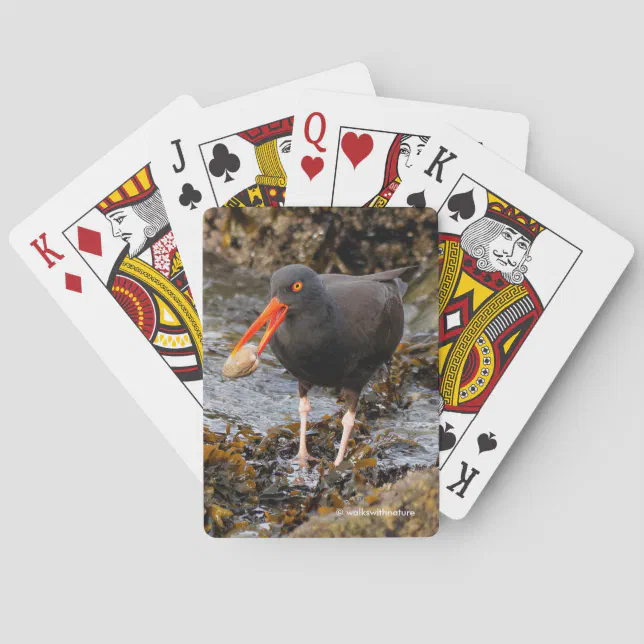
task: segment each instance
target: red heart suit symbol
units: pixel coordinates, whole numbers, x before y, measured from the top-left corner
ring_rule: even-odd
[[[321,172],[324,166],[324,162],[322,158],[318,157],[304,156],[301,161],[301,166],[304,171],[308,176],[311,181],[315,176]]]
[[[372,137],[367,133],[358,136],[353,132],[348,132],[343,136],[341,145],[342,149],[353,165],[354,169],[372,152],[374,143]]]

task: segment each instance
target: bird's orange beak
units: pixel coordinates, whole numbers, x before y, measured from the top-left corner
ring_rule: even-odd
[[[262,352],[279,326],[284,320],[289,307],[282,303],[274,296],[265,309],[253,323],[242,337],[230,355],[235,355],[236,352],[243,347],[254,334],[268,322],[266,330],[259,344],[257,353],[258,357]]]

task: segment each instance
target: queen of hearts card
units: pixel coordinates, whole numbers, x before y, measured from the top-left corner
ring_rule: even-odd
[[[414,169],[419,156],[425,148],[431,137],[423,135],[399,133],[367,129],[340,127],[339,143],[336,161],[332,200],[333,205],[349,205],[358,201],[365,207],[386,207],[400,185],[407,177],[416,176]]]
[[[385,162],[383,183],[378,193],[366,203],[364,207],[386,207],[389,201],[402,181],[414,166],[416,159],[421,153],[429,140],[428,136],[397,134],[390,145]]]

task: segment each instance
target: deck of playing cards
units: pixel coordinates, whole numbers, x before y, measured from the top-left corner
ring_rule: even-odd
[[[376,97],[366,66],[353,63],[205,109],[188,96],[175,100],[12,231],[11,244],[194,473],[203,480],[205,531],[213,537],[340,537],[431,536],[438,530],[438,509],[454,520],[467,514],[633,256],[632,244],[525,174],[529,123],[519,114]]]

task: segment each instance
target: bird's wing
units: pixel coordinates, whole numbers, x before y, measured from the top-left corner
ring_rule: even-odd
[[[419,267],[416,266],[409,266],[390,270],[379,273],[357,276],[337,274],[328,274],[320,275],[321,280],[328,290],[334,286],[345,285],[349,283],[356,283],[373,282],[380,283],[393,282],[397,285],[400,296],[403,297],[407,289],[407,285],[401,278],[406,272],[413,273],[411,272]]]
[[[400,341],[404,326],[404,313],[400,293],[394,281],[390,278],[389,282],[383,282],[368,280],[336,281],[326,286],[342,312],[344,323],[344,335],[347,357],[357,372],[356,379],[360,380],[362,371],[366,381],[378,365],[388,360]]]
[[[338,282],[361,281],[387,282],[396,278],[400,278],[408,271],[410,272],[418,268],[418,266],[408,266],[378,273],[359,276],[338,274],[334,273],[328,274],[322,274],[318,276],[325,285]]]
[[[412,274],[412,271],[416,270],[419,266],[409,266],[394,269],[378,273],[361,276],[357,279],[368,281],[385,282],[398,278],[402,278],[405,273],[409,272],[408,276]]]

